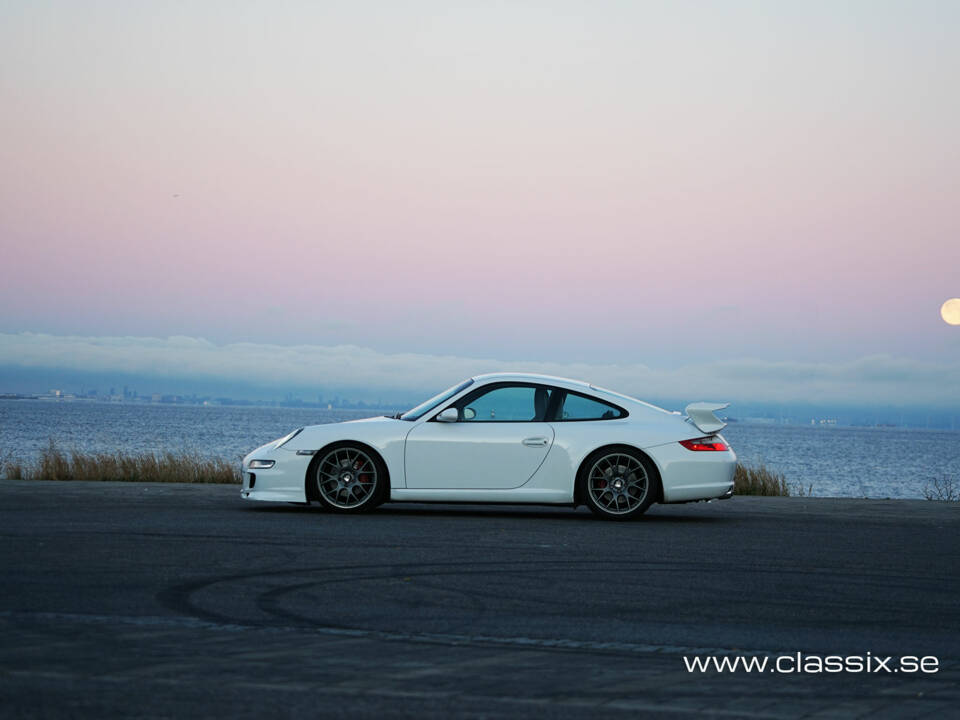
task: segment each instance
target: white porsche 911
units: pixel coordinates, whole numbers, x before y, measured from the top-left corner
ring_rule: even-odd
[[[687,406],[685,416],[584,382],[533,374],[497,373],[470,378],[400,415],[304,427],[251,452],[242,461],[242,497],[253,500],[303,503],[317,501],[333,512],[362,512],[387,501],[551,504],[575,506],[585,504],[598,516],[617,520],[641,515],[653,502],[672,503],[731,497],[737,456],[718,432],[726,425],[714,415],[725,404],[695,403]]]

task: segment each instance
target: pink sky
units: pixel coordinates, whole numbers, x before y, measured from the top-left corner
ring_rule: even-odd
[[[111,336],[194,336],[220,343],[354,344],[389,353],[407,351],[532,360],[669,363],[702,357],[845,361],[879,353],[937,361],[957,358],[960,332],[939,320],[940,303],[960,294],[960,5],[944,3],[522,3],[468,8],[449,3],[128,3],[12,2],[0,8],[0,307],[0,332]]]

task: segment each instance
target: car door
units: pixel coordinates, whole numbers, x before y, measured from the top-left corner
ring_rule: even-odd
[[[552,447],[554,436],[553,426],[544,421],[554,389],[547,386],[523,383],[498,383],[479,388],[450,406],[456,408],[458,416],[457,422],[440,422],[434,417],[413,428],[407,435],[405,451],[406,487],[414,489],[508,489],[522,486],[536,473]]]

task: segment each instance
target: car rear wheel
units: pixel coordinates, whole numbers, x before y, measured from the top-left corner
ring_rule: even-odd
[[[638,516],[644,513],[657,496],[657,476],[648,459],[634,449],[626,447],[610,447],[600,449],[587,458],[581,469],[582,496],[593,513],[604,519],[624,520]]]
[[[362,512],[373,509],[380,503],[387,483],[387,473],[383,461],[375,452],[357,443],[339,443],[323,449],[311,469],[314,496],[327,509],[337,512]]]

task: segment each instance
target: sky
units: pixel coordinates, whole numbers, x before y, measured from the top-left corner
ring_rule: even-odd
[[[224,377],[282,388],[310,384],[438,389],[467,375],[497,369],[552,370],[644,395],[672,392],[732,400],[833,398],[944,405],[960,402],[960,328],[944,324],[938,308],[960,290],[960,5],[926,0],[843,2],[202,2],[0,2],[0,393],[25,369],[111,372],[185,378]]]

